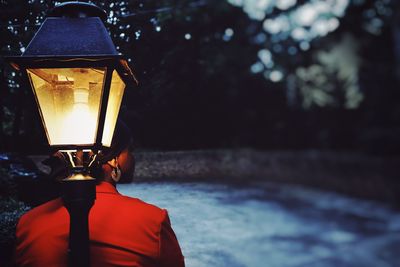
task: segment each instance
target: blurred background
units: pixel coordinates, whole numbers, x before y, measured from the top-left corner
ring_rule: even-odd
[[[121,185],[121,191],[167,208],[189,266],[399,266],[400,240],[400,179],[398,173],[400,146],[400,13],[400,2],[395,0],[147,0],[107,1],[90,1],[105,9],[109,17],[105,23],[118,50],[126,56],[140,83],[138,87],[128,85],[120,116],[132,129],[136,159],[136,184]],[[29,85],[22,82],[21,76],[4,61],[4,56],[21,55],[46,16],[46,12],[61,1],[37,0],[0,0],[0,150],[1,178],[2,244],[9,249],[17,216],[57,194],[48,189],[51,180],[41,162],[49,150],[35,101]]]

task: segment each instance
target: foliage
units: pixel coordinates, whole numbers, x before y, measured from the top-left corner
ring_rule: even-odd
[[[15,239],[15,231],[18,220],[23,214],[29,210],[29,207],[24,204],[24,203],[17,200],[17,194],[16,190],[17,186],[14,179],[9,175],[5,169],[0,168],[0,259],[1,259],[0,263],[5,266],[9,266],[6,263],[12,259],[10,259]]]
[[[15,197],[17,192],[17,185],[15,181],[8,173],[5,169],[1,168],[0,169],[0,195],[2,198],[6,198]]]
[[[23,203],[12,198],[4,199],[6,198],[1,198],[0,201],[0,242],[4,244],[13,242],[14,237],[15,229],[18,220],[23,214],[30,209]]]
[[[258,61],[252,65],[252,73],[262,73],[265,78],[275,82],[281,82],[290,77],[294,80],[296,87],[290,89],[297,92],[299,97],[297,101],[301,103],[302,107],[308,109],[315,105],[323,107],[332,106],[354,109],[359,107],[364,99],[363,92],[359,86],[358,81],[359,70],[361,61],[358,47],[362,45],[364,40],[371,39],[371,35],[379,36],[391,21],[393,10],[393,0],[375,0],[371,1],[359,0],[328,1],[318,0],[309,1],[283,0],[272,1],[228,0],[233,5],[242,7],[248,16],[259,23],[261,31],[255,32],[255,40],[265,46],[258,53]],[[306,67],[314,69],[318,66],[325,69],[317,75],[323,78],[326,86],[310,88],[304,84],[303,76],[299,75]],[[342,75],[331,75],[328,64],[338,64],[351,68],[341,68]],[[331,61],[320,62],[319,54],[326,54],[325,58]],[[294,104],[295,100],[289,99],[289,103]],[[330,92],[325,91],[327,87],[331,87]],[[341,45],[341,51],[335,48]],[[342,59],[337,62],[338,55]],[[353,37],[356,33],[358,38]],[[329,43],[322,40],[329,40]]]

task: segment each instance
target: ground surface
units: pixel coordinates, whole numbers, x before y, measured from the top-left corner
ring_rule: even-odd
[[[118,185],[121,193],[132,196],[168,209],[174,229],[180,242],[186,261],[187,267],[243,267],[295,267],[306,266],[331,267],[335,266],[356,267],[373,267],[400,266],[400,212],[396,212],[385,205],[369,201],[353,199],[336,194],[285,185],[268,184],[249,186],[242,186],[190,183],[145,183]]]

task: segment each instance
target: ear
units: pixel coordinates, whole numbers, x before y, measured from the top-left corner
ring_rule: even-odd
[[[116,183],[120,180],[121,176],[122,175],[121,170],[116,159],[114,159],[114,162],[113,162],[115,167],[112,167],[111,176],[112,180]],[[110,164],[110,166],[114,166],[112,165]]]
[[[118,160],[116,156],[115,158],[114,158],[107,162],[107,164],[113,168],[117,168],[118,166]]]

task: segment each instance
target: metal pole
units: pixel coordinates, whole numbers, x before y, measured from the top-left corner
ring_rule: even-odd
[[[68,266],[73,267],[90,267],[90,244],[88,220],[89,212],[94,203],[96,197],[95,184],[95,179],[85,179],[81,180],[65,179],[63,186],[63,194],[62,198],[70,216],[70,229],[68,253]]]

